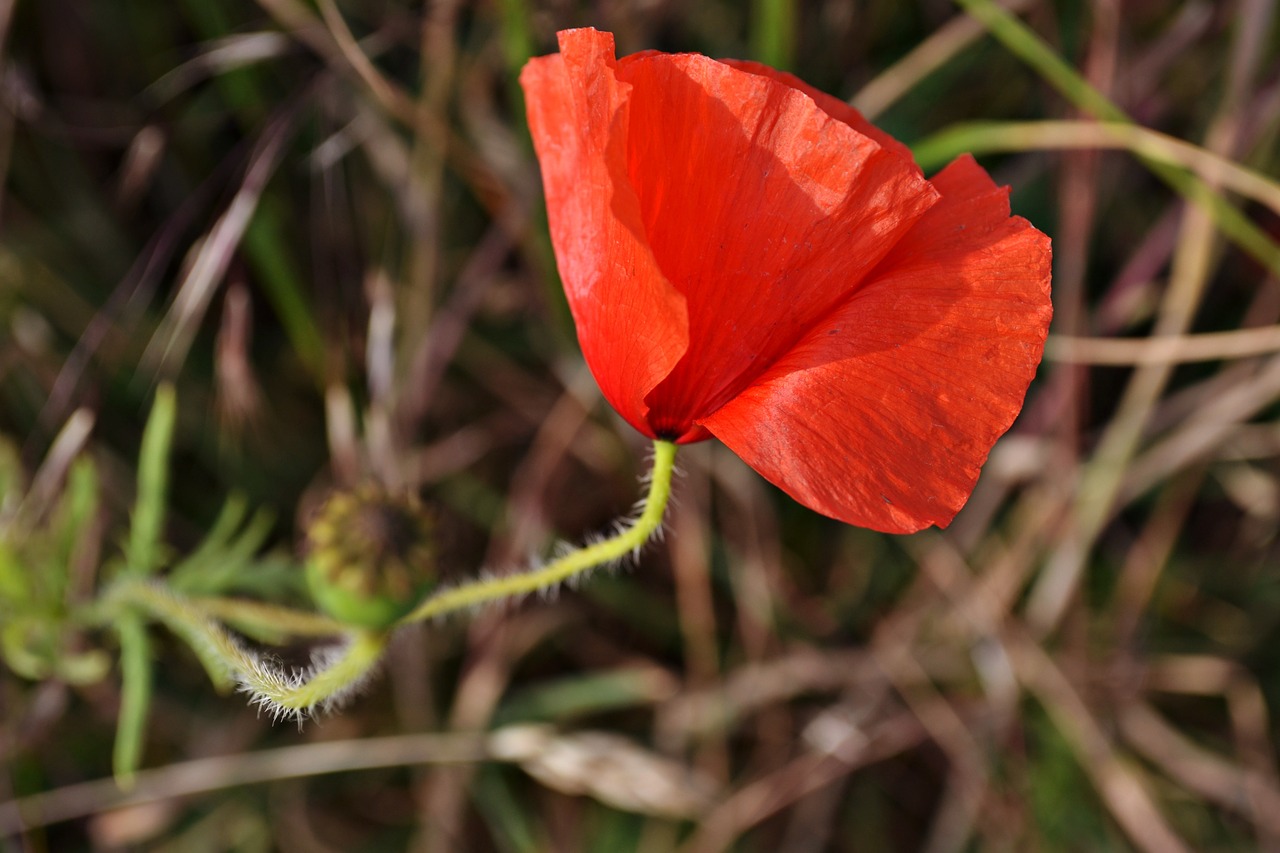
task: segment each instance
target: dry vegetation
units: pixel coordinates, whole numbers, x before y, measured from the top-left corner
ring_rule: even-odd
[[[1274,0],[1026,0],[1013,4],[1026,30],[1001,25],[986,2],[962,2],[983,24],[943,0],[628,2],[325,0],[0,0],[0,603],[7,666],[0,669],[0,834],[11,849],[661,851],[1280,849],[1280,788],[1274,732],[1280,704],[1280,425],[1280,25]],[[845,527],[795,506],[719,446],[686,451],[667,537],[633,568],[556,596],[405,630],[382,674],[346,712],[298,728],[272,724],[234,695],[217,695],[185,646],[155,630],[155,689],[140,773],[128,794],[109,779],[120,683],[112,631],[57,621],[91,597],[127,537],[143,422],[158,382],[173,381],[180,401],[164,540],[169,561],[221,590],[302,604],[296,542],[305,519],[326,492],[373,478],[414,487],[438,512],[442,574],[468,575],[605,526],[633,502],[645,446],[605,405],[581,362],[558,286],[515,77],[527,56],[552,50],[555,30],[582,24],[615,31],[621,53],[652,47],[765,59],[851,101],[916,150],[928,170],[971,148],[1013,192],[1014,209],[1054,236],[1056,317],[1045,361],[1020,421],[996,448],[970,504],[949,529],[896,538]],[[44,612],[12,605],[53,577],[66,577]],[[218,565],[187,557],[212,540]]]

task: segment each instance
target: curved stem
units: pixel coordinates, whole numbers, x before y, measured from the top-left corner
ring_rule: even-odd
[[[290,674],[283,673],[277,666],[262,666],[240,673],[241,689],[252,697],[253,702],[279,716],[302,718],[318,707],[326,711],[341,705],[364,684],[380,661],[387,645],[388,635],[381,632],[354,629],[345,634],[345,644],[330,649],[316,659],[310,669]]]
[[[115,594],[123,601],[142,608],[184,640],[198,657],[216,686],[224,688],[236,685],[256,703],[278,716],[301,717],[318,707],[328,709],[339,704],[361,685],[380,660],[388,639],[385,633],[347,628],[343,634],[344,643],[321,653],[310,668],[286,673],[274,660],[266,659],[244,646],[196,603],[154,583],[134,582],[119,586]]]
[[[261,629],[264,620],[285,633],[326,633],[339,626],[325,617],[310,617],[272,606],[225,599],[190,599],[156,582],[132,578],[117,585],[110,599],[139,608],[164,624],[185,641],[201,661],[216,686],[226,688],[235,685],[276,716],[301,718],[318,707],[326,710],[340,704],[362,685],[384,654],[390,633],[342,627],[343,644],[321,652],[309,668],[287,672],[276,662],[258,655],[225,629],[218,619],[245,622]],[[614,536],[577,549],[545,565],[516,574],[478,579],[433,594],[397,624],[404,625],[492,601],[546,589],[636,552],[659,530],[670,495],[676,444],[659,440],[654,443],[654,459],[646,498],[639,516]]]
[[[640,516],[631,524],[612,537],[577,549],[543,566],[515,574],[477,579],[436,593],[400,620],[400,624],[418,622],[455,611],[500,599],[522,595],[552,587],[594,568],[616,561],[638,550],[659,530],[670,495],[676,446],[672,441],[655,440],[654,445],[654,459],[649,481],[649,489]]]

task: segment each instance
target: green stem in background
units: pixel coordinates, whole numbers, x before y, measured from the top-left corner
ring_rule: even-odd
[[[1008,50],[1026,63],[1073,104],[1098,118],[1113,121],[1130,121],[1124,111],[1082,77],[1046,43],[1014,15],[991,0],[954,0],[965,12],[980,23]]]
[[[508,68],[510,81],[514,84],[513,89],[517,94],[521,92],[518,82],[518,77],[524,65],[533,56],[536,49],[535,39],[531,25],[533,16],[526,0],[500,0],[496,5],[501,17],[501,41],[503,53]],[[517,103],[524,103],[522,98]]]
[[[518,596],[550,588],[594,568],[614,562],[638,550],[660,529],[664,513],[670,497],[676,447],[672,442],[659,440],[654,442],[654,459],[649,481],[649,488],[640,517],[613,537],[575,550],[541,567],[520,573],[478,579],[436,593],[400,620],[401,624],[413,623],[496,600]]]
[[[970,15],[984,25],[1005,48],[1028,64],[1045,80],[1076,106],[1102,120],[1127,123],[1133,122],[1123,110],[1085,80],[1030,28],[991,0],[954,0]],[[1170,187],[1193,203],[1203,207],[1226,236],[1241,249],[1280,276],[1280,246],[1222,195],[1203,181],[1181,168],[1137,154],[1146,167]]]
[[[1280,215],[1280,182],[1193,144],[1129,122],[1063,121],[992,122],[968,122],[951,126],[912,146],[912,151],[920,167],[927,172],[936,171],[962,153],[1023,152],[1035,150],[1110,149],[1124,150],[1138,157],[1190,170],[1206,181],[1214,181],[1224,188],[1265,205]]]
[[[766,65],[785,70],[793,68],[797,11],[797,0],[752,0],[751,43],[753,57]]]

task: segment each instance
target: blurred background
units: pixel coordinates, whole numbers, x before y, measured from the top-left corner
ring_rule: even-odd
[[[738,0],[602,2],[339,0],[0,0],[0,602],[0,836],[10,850],[563,851],[1280,850],[1280,790],[1274,736],[1280,701],[1280,148],[1280,26],[1272,0],[1018,0],[1011,18],[975,0]],[[164,538],[170,563],[189,566],[214,541],[220,590],[307,606],[298,557],[305,522],[325,493],[372,480],[416,490],[436,512],[443,577],[518,563],[560,537],[577,540],[631,510],[646,444],[608,410],[581,360],[555,270],[517,76],[528,57],[554,51],[556,29],[587,25],[615,32],[620,54],[651,48],[763,60],[845,99],[913,148],[928,173],[969,149],[1012,191],[1013,209],[1054,237],[1056,315],[1047,353],[1021,419],[993,452],[971,502],[949,529],[896,538],[843,526],[797,506],[713,442],[686,449],[667,536],[628,570],[597,575],[578,589],[403,631],[381,675],[345,711],[299,727],[273,724],[235,695],[217,695],[185,646],[156,629],[155,690],[137,786],[126,796],[109,777],[120,686],[112,634],[64,618],[89,600],[122,545],[134,502],[142,427],[159,382],[173,382],[179,404]],[[37,588],[56,576],[46,623],[29,621]]]

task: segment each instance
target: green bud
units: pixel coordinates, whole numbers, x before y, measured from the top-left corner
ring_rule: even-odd
[[[375,488],[367,487],[351,492],[335,492],[318,511],[308,530],[309,552],[306,563],[308,584],[317,606],[338,621],[372,630],[386,628],[411,610],[434,585],[433,520],[414,496],[392,496]]]

